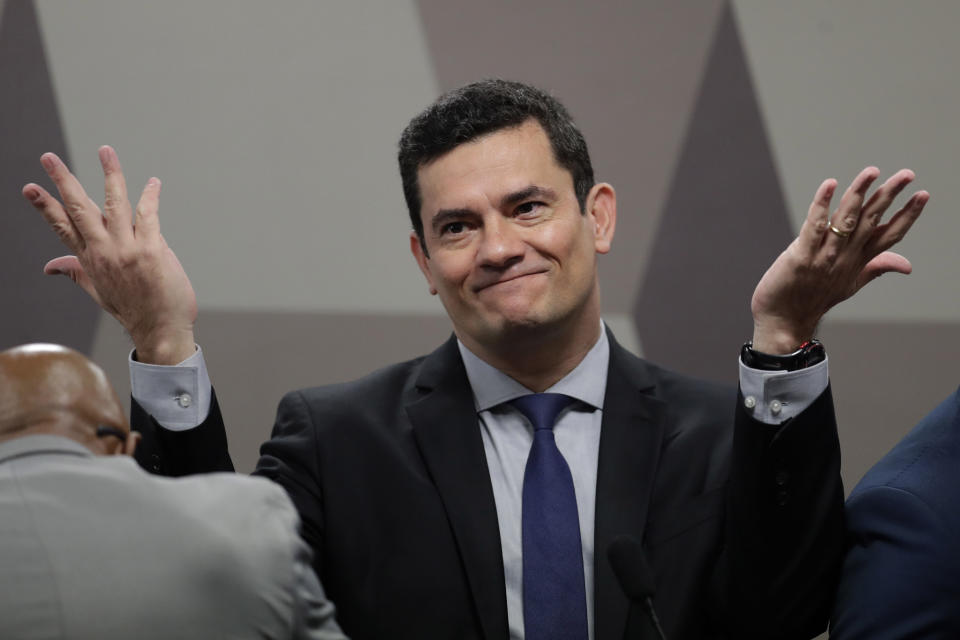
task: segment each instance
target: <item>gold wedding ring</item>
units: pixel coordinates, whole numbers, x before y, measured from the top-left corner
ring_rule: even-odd
[[[841,238],[846,238],[850,236],[852,232],[846,232],[841,230],[835,226],[831,223],[829,223],[828,227],[830,231],[836,235]]]

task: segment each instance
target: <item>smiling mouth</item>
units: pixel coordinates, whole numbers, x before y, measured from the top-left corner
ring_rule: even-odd
[[[475,289],[475,293],[501,285],[507,284],[527,277],[547,273],[544,271],[534,271],[532,272],[519,274],[492,282],[486,283]]]

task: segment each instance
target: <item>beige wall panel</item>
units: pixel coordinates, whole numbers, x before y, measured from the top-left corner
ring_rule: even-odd
[[[793,3],[735,0],[734,5],[768,131],[794,223],[799,227],[816,186],[826,177],[837,177],[845,186],[867,164],[877,164],[885,176],[906,165],[918,173],[917,187],[929,190],[933,196],[921,221],[902,245],[902,252],[911,259],[916,269],[909,284],[891,276],[875,284],[831,314],[836,320],[853,319],[915,321],[924,320],[951,321],[960,318],[960,300],[955,283],[960,270],[955,251],[956,238],[960,236],[960,202],[956,195],[955,165],[960,133],[956,123],[960,102],[960,84],[954,80],[960,51],[955,29],[960,20],[960,4],[947,0],[904,3],[891,0],[868,2],[813,0]]]
[[[37,4],[64,126],[77,173],[98,200],[103,189],[95,149],[106,142],[117,147],[135,194],[152,174],[162,178],[161,218],[165,235],[190,273],[204,309],[269,309],[439,313],[409,255],[407,236],[409,225],[395,164],[395,144],[406,121],[437,94],[416,8],[410,1],[248,2],[176,0],[157,2],[39,0]]]

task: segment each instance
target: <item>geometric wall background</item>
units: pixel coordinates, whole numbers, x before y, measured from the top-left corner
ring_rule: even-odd
[[[827,176],[847,182],[864,166],[875,163],[885,175],[909,165],[933,200],[901,250],[914,262],[914,275],[883,277],[828,317],[820,331],[828,349],[848,487],[917,420],[960,383],[960,302],[955,244],[960,228],[953,173],[960,132],[955,124],[960,88],[950,81],[960,48],[951,32],[960,19],[960,6],[949,2],[844,4],[815,0],[783,6],[754,0],[591,2],[429,0],[256,3],[202,2],[131,3],[120,0],[0,2],[0,194],[1,348],[28,341],[60,341],[88,353],[105,368],[122,395],[128,388],[125,336],[67,280],[42,276],[41,265],[64,251],[19,192],[24,182],[41,181],[40,154],[51,150],[64,157],[96,200],[103,194],[96,147],[111,143],[119,153],[134,194],[154,174],[164,181],[160,218],[165,237],[191,275],[201,307],[197,330],[226,418],[237,467],[251,469],[284,390],[350,378],[385,364],[432,350],[451,328],[407,252],[408,223],[395,163],[395,143],[406,121],[442,91],[482,77],[500,76],[534,83],[561,97],[585,132],[599,179],[613,183],[619,198],[615,249],[600,264],[604,314],[620,341],[665,366],[735,383],[737,347],[750,335],[749,297],[764,268],[797,232],[815,188]]]
[[[646,254],[647,267],[635,300],[634,315],[648,357],[686,372],[717,379],[728,379],[735,357],[734,348],[745,339],[744,330],[751,328],[750,297],[759,277],[794,237],[731,8],[725,7],[711,36],[712,43],[699,80],[699,85],[657,225],[651,234],[654,239]]]
[[[99,307],[68,280],[45,277],[39,256],[59,254],[62,245],[41,217],[26,208],[20,192],[29,171],[38,165],[35,149],[41,146],[59,154],[69,163],[70,159],[34,7],[30,2],[0,2],[0,86],[4,87],[3,98],[0,102],[0,289],[4,302],[0,318],[0,341],[2,348],[39,339],[68,344],[89,354],[99,318]],[[29,178],[51,188],[52,184],[44,175]]]

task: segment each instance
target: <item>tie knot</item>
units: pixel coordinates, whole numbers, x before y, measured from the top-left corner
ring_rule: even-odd
[[[552,429],[556,419],[561,411],[576,400],[571,397],[563,394],[553,393],[536,393],[519,397],[509,402],[531,422],[535,430]]]

